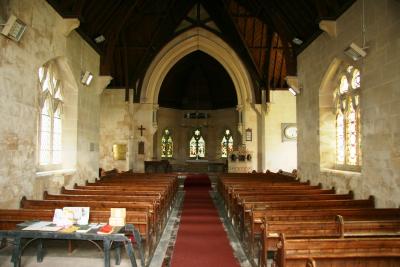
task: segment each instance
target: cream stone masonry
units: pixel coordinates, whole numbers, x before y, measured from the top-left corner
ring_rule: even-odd
[[[377,207],[398,207],[400,203],[400,92],[399,86],[400,82],[400,2],[393,0],[365,0],[365,16],[367,55],[362,61],[354,62],[343,54],[344,50],[352,41],[362,47],[362,1],[358,0],[336,21],[337,31],[337,38],[332,38],[325,33],[321,35],[298,56],[298,75],[303,87],[302,94],[297,97],[298,140],[298,154],[299,174],[302,179],[309,179],[315,184],[320,182],[328,187],[335,186],[340,194],[353,189],[357,198],[365,198],[372,194],[377,198]],[[362,167],[360,173],[334,170],[330,164],[333,160],[331,151],[335,147],[334,130],[327,124],[334,117],[329,99],[333,95],[323,90],[330,84],[327,78],[334,65],[346,62],[359,68],[361,72],[361,131]]]
[[[296,123],[296,97],[292,95],[289,91],[270,91],[270,102],[268,105],[268,110],[266,116],[265,130],[266,134],[265,141],[266,139],[265,156],[266,164],[265,168],[275,172],[281,169],[289,172],[297,168],[297,140],[289,141],[282,141],[282,134],[281,123]]]
[[[163,130],[167,128],[171,131],[174,143],[174,157],[168,161],[177,166],[184,164],[189,158],[189,142],[193,129],[197,126],[205,125],[206,120],[190,120],[184,119],[184,113],[191,111],[157,107],[157,124],[153,127],[150,114],[155,109],[153,105],[134,104],[124,101],[124,89],[108,89],[102,94],[101,111],[100,166],[105,169],[117,168],[121,170],[132,169],[136,171],[144,171],[143,160],[161,160],[161,148],[160,141]],[[275,170],[283,168],[288,171],[297,168],[296,159],[296,141],[282,142],[281,129],[281,123],[296,123],[295,106],[295,97],[287,91],[273,91],[265,121],[266,129],[264,133],[253,132],[253,138],[252,142],[246,142],[248,150],[253,151],[253,147],[257,146],[257,139],[261,140],[261,134],[265,134],[266,146],[258,151],[265,151],[258,157],[265,162],[266,169]],[[220,156],[220,143],[224,129],[228,128],[232,131],[235,150],[242,142],[242,136],[238,128],[238,111],[234,108],[229,109],[209,110],[203,111],[210,114],[210,119],[207,120],[207,127],[202,127],[202,134],[206,141],[206,159],[210,161],[225,161]],[[113,160],[112,149],[113,144],[128,144],[128,156],[126,160]],[[137,144],[140,140],[145,142],[145,155],[137,155]],[[250,123],[259,123],[261,116],[253,115]],[[142,137],[137,129],[141,124],[145,129]],[[259,162],[253,160],[253,169],[256,169]],[[256,105],[255,109],[261,112],[260,105]]]
[[[114,144],[124,144],[129,145],[129,140],[132,139],[132,102],[125,102],[125,90],[119,89],[105,90],[101,97],[100,130],[100,165],[103,169],[108,170],[115,168],[122,171],[129,170],[129,157],[125,160],[113,160],[113,153],[112,149]],[[132,147],[128,147],[128,152],[132,152]]]
[[[0,207],[16,208],[22,196],[30,198],[40,198],[43,190],[57,191],[61,185],[69,186],[75,182],[82,183],[87,179],[92,179],[97,176],[98,164],[98,149],[89,152],[90,143],[98,146],[98,139],[100,98],[94,94],[95,88],[84,86],[80,84],[81,71],[90,70],[97,78],[99,67],[99,55],[77,34],[73,31],[66,37],[58,26],[63,25],[63,19],[49,6],[45,0],[11,0],[1,2],[2,16],[8,17],[10,14],[14,14],[27,24],[27,29],[19,43],[0,35],[0,115],[0,177],[0,186],[2,190],[2,196],[0,200]],[[38,68],[50,60],[57,60],[60,64],[61,72],[65,74],[69,84],[64,86],[73,102],[67,103],[65,108],[71,117],[65,118],[66,122],[63,129],[68,133],[62,141],[70,158],[65,162],[67,171],[45,173],[36,177],[37,166],[38,112],[39,108],[38,97]]]

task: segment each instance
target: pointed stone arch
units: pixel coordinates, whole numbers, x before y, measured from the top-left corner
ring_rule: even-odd
[[[40,66],[38,68],[51,62],[55,67],[58,76],[62,82],[62,86],[64,102],[63,106],[62,139],[62,144],[63,148],[62,153],[62,169],[73,169],[76,167],[77,155],[77,138],[78,116],[77,118],[78,110],[78,91],[79,87],[75,76],[68,60],[65,56],[57,56],[49,59]]]
[[[215,34],[201,27],[197,27],[189,30],[176,37],[165,46],[157,55],[149,67],[145,75],[141,91],[140,103],[145,104],[154,104],[158,103],[158,96],[163,81],[170,69],[181,59],[185,56],[195,51],[199,50],[213,57],[222,65],[229,75],[234,85],[236,92],[238,106],[244,106],[246,103],[253,104],[255,100],[253,86],[250,76],[245,66],[236,53],[230,46]]]
[[[336,82],[337,74],[344,61],[338,58],[334,58],[324,75],[319,89],[319,119],[320,163],[320,168],[334,168],[335,160],[336,143],[331,141],[336,139],[336,118],[334,113],[333,96],[333,91],[336,85],[335,80]]]

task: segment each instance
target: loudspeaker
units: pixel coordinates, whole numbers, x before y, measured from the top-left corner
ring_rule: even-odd
[[[13,40],[18,42],[21,38],[26,28],[26,24],[19,19],[15,16],[11,15],[4,26],[4,27],[1,32],[1,34],[2,34]]]

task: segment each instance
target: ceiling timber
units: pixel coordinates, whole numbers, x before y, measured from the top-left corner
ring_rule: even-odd
[[[253,81],[255,99],[258,104],[261,100],[261,90],[275,90],[288,89],[285,79],[286,75],[296,75],[296,57],[305,48],[322,32],[318,27],[319,20],[336,20],[355,0],[213,0],[97,0],[46,0],[63,18],[77,18],[81,21],[77,32],[101,55],[100,74],[114,77],[108,88],[130,89],[138,87],[133,98],[135,102],[139,102],[141,82],[151,62],[160,50],[177,35],[193,27],[203,27],[219,36],[234,49],[246,66]],[[176,82],[178,88],[189,77],[204,77],[210,86],[217,86],[208,78],[211,76],[229,89],[230,85],[225,79],[227,74],[206,54],[201,52],[186,56],[192,60],[190,69],[193,73],[181,70],[179,65],[171,70],[172,74],[167,76],[162,88],[167,86],[174,87]],[[194,95],[184,100],[184,95],[175,93],[183,88],[161,91],[159,102],[167,106],[185,108],[185,103],[193,103]],[[236,92],[231,87],[232,95],[216,95],[220,100],[212,102],[211,108],[219,108],[236,104],[231,98]],[[106,39],[99,43],[94,40],[101,35]],[[209,69],[200,66],[205,62],[211,64]],[[177,64],[188,65],[186,58]],[[293,42],[296,37],[301,43]],[[129,89],[125,97],[129,99]]]

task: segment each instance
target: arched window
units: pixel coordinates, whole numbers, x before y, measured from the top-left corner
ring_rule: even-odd
[[[356,167],[361,166],[360,131],[360,100],[361,80],[360,71],[356,68],[352,66],[348,66],[339,76],[338,86],[335,91],[334,96],[336,111],[336,163],[340,169],[340,167]]]
[[[162,136],[161,141],[161,157],[164,158],[172,158],[173,156],[173,142],[170,130],[169,129],[165,129]]]
[[[224,135],[221,142],[221,157],[223,158],[227,158],[229,153],[232,151],[233,151],[233,138],[231,133],[229,129],[226,129],[224,133]]]
[[[62,164],[62,119],[63,97],[61,84],[60,80],[57,79],[53,64],[49,63],[40,68],[38,72],[40,87],[40,107],[39,130],[39,164],[41,165]]]
[[[200,129],[196,129],[193,133],[193,134],[190,140],[189,147],[189,157],[192,158],[204,158],[205,156],[205,141],[201,134],[201,133]]]

